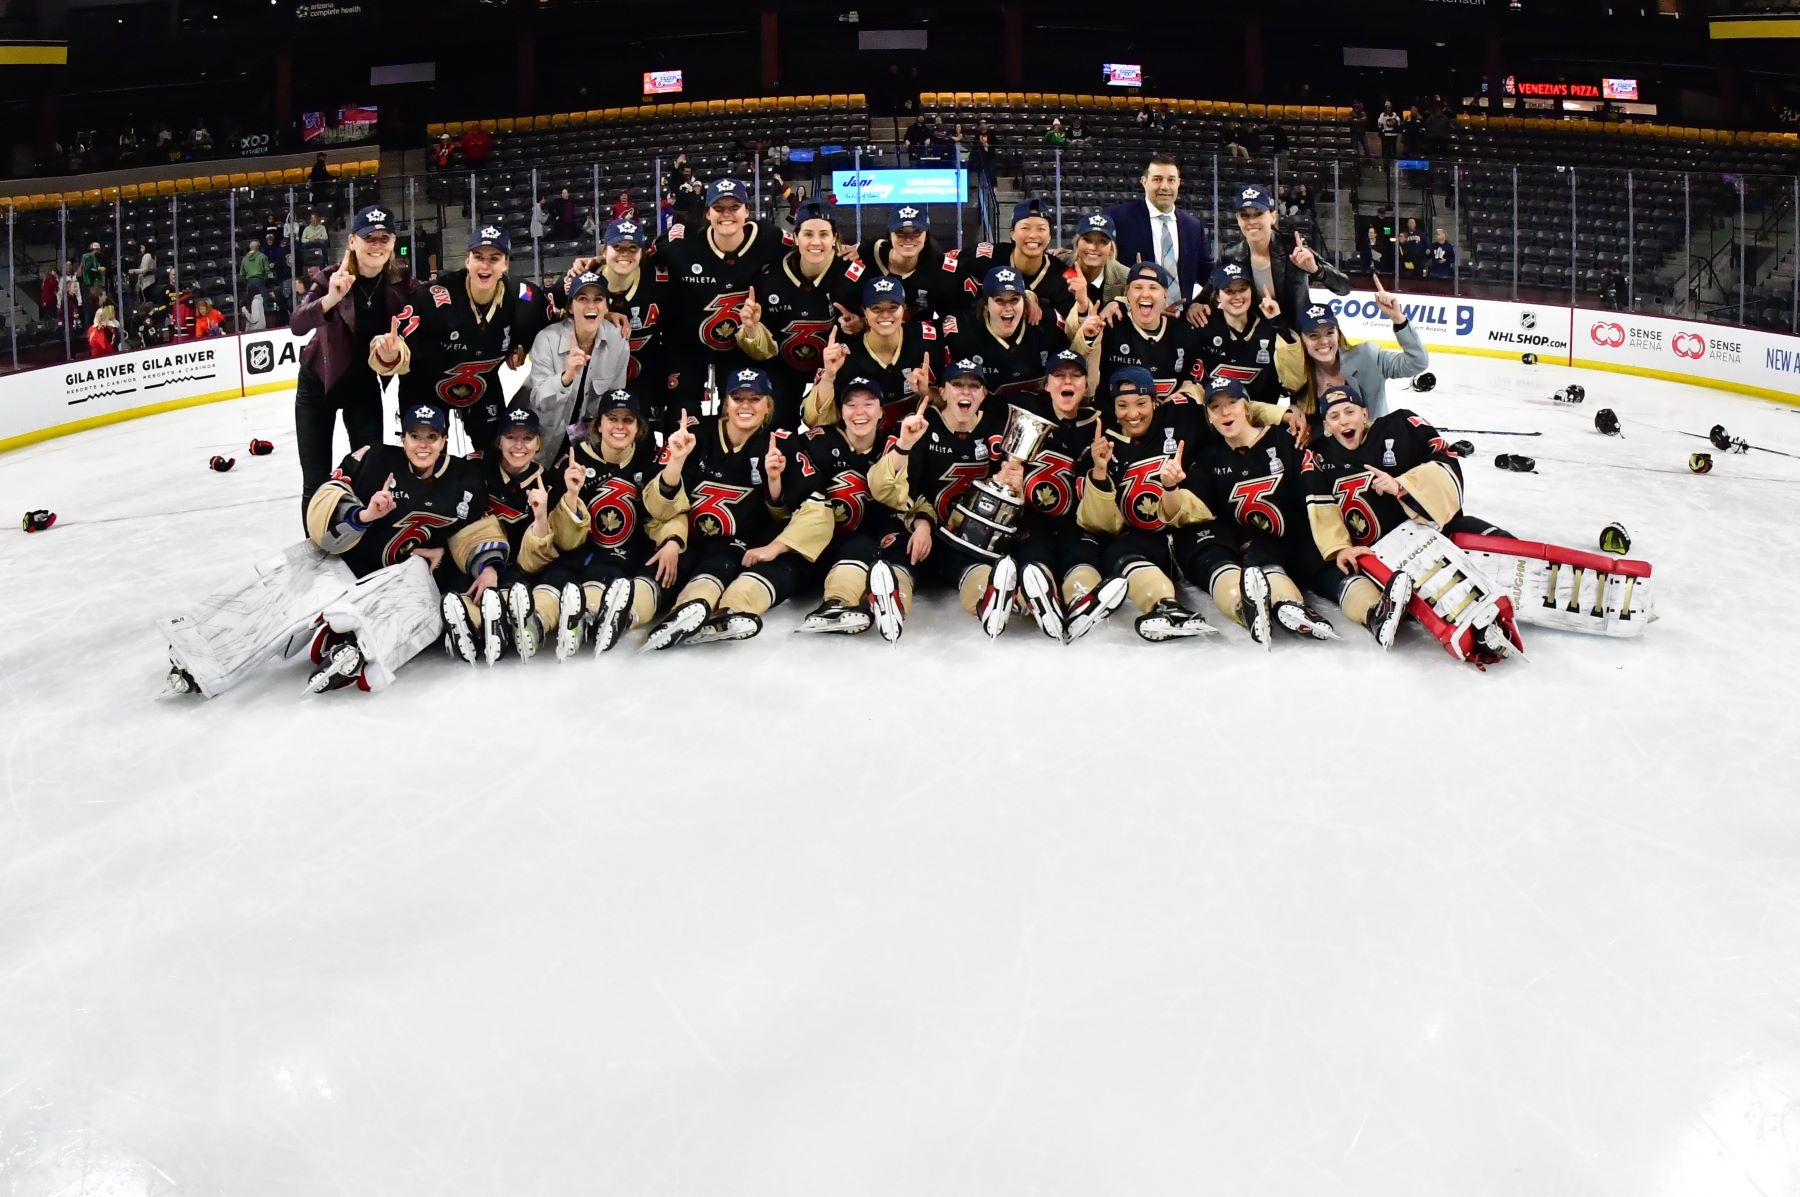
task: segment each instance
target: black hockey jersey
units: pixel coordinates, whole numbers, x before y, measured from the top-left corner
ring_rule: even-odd
[[[973,482],[988,477],[1001,464],[1000,445],[1005,426],[1005,405],[984,401],[974,430],[961,433],[950,430],[938,408],[926,410],[927,431],[907,455],[907,492],[912,502],[912,514],[925,515],[940,527],[946,524],[958,500]]]
[[[690,230],[681,225],[674,226],[655,244],[646,265],[660,281],[664,270],[674,295],[677,317],[666,344],[669,351],[678,361],[712,360],[721,356],[738,357],[736,333],[741,324],[740,309],[758,275],[780,261],[788,246],[783,236],[764,222],[747,221],[743,243],[729,253],[718,250],[707,227]]]
[[[509,546],[509,560],[518,561],[525,533],[533,518],[526,492],[541,478],[549,496],[550,480],[535,462],[516,478],[508,474],[497,452],[485,455],[479,464],[486,492],[487,512],[497,520]]]
[[[358,577],[406,560],[416,549],[447,549],[451,558],[439,570],[455,568],[471,575],[487,564],[498,566],[508,559],[508,543],[497,522],[489,518],[487,490],[481,463],[444,454],[429,478],[415,476],[404,450],[397,445],[366,446],[346,456],[309,505],[308,524],[315,544],[342,557]],[[396,502],[393,511],[365,527],[355,524],[356,515],[386,486]]]
[[[994,334],[980,308],[974,308],[957,317],[948,318],[943,325],[945,342],[936,373],[941,376],[943,367],[957,360],[972,359],[981,365],[990,398],[1036,394],[1043,385],[1046,361],[1051,354],[1068,347],[1067,337],[1048,315],[1035,327],[1022,318],[1015,334],[1007,339]]]
[[[528,350],[538,333],[551,323],[551,298],[534,284],[503,276],[494,302],[478,313],[468,292],[466,269],[440,275],[438,281],[423,288],[415,304],[417,327],[401,326],[412,359],[401,381],[401,405],[430,401],[456,410],[471,441],[478,450],[490,450],[506,400],[499,369],[516,346]]]
[[[1048,396],[1040,392],[1034,395],[1013,397],[1012,404],[1056,425],[1036,456],[1026,465],[1024,490],[1029,502],[1020,525],[1028,532],[1035,528],[1073,526],[1079,499],[1080,476],[1088,470],[1098,412],[1084,406],[1072,420],[1058,418]]]
[[[665,389],[664,381],[660,376],[666,331],[675,314],[667,267],[645,265],[623,289],[608,292],[608,312],[623,314],[630,321],[631,331],[628,341],[631,356],[627,374],[627,386],[640,387],[647,397]],[[640,376],[647,380],[640,385]]]
[[[1072,269],[1046,253],[1038,270],[1025,277],[1026,287],[1036,295],[1044,314],[1044,320],[1060,325],[1074,305],[1074,294],[1067,276]],[[968,302],[972,304],[978,299],[982,283],[989,269],[996,265],[1011,264],[1015,246],[1006,242],[995,243],[983,242],[962,251],[948,251],[944,259],[957,273]]]
[[[917,266],[910,273],[902,274],[892,268],[889,252],[891,244],[886,237],[870,236],[858,246],[858,260],[877,273],[898,278],[904,288],[907,305],[914,319],[939,320],[968,308],[971,298],[963,288],[961,276],[953,263],[945,267],[945,255],[928,238],[919,255]]]
[[[831,512],[835,537],[858,531],[870,513],[872,497],[868,476],[869,470],[884,454],[890,438],[879,436],[867,452],[857,452],[840,427],[813,428],[806,436],[790,441],[788,469],[798,474],[786,488],[784,503],[797,512],[802,504],[811,501],[825,504]]]
[[[783,444],[783,454],[788,454],[789,433],[783,430],[761,429],[740,448],[731,448],[722,424],[716,423],[697,432],[698,444],[683,466],[683,486],[690,502],[687,516],[692,542],[713,538],[737,541],[749,545],[762,545],[772,539],[787,514],[786,491],[796,486],[791,476],[797,472],[791,454],[782,478],[783,494],[777,498],[770,495],[764,464],[771,441]]]
[[[1134,439],[1115,428],[1107,431],[1113,447],[1108,473],[1119,513],[1127,531],[1160,532],[1168,527],[1162,516],[1163,489],[1161,474],[1165,460],[1180,453],[1188,462],[1194,458],[1193,446],[1187,439],[1193,406],[1164,403],[1157,408],[1144,435]]]
[[[641,442],[626,463],[608,463],[590,441],[583,441],[572,447],[577,462],[585,468],[586,476],[577,498],[584,515],[575,520],[567,503],[567,486],[560,469],[556,471],[551,520],[558,548],[582,561],[587,553],[598,553],[613,557],[634,569],[641,567],[658,545],[672,536],[685,541],[686,524],[680,515],[669,521],[655,521],[646,512],[642,493],[647,486],[654,486],[661,468],[657,463],[654,448]]]
[[[866,334],[848,339],[848,356],[834,377],[834,386],[839,389],[852,378],[868,377],[881,386],[884,398],[881,431],[884,435],[893,432],[905,415],[916,408],[920,397],[911,390],[912,371],[923,361],[928,365],[934,380],[938,377],[941,340],[938,326],[930,322],[909,320],[904,324],[898,353],[889,359],[870,345]]]
[[[1187,487],[1193,490],[1222,523],[1236,528],[1239,541],[1280,542],[1291,548],[1313,550],[1308,522],[1306,485],[1302,476],[1304,454],[1285,427],[1263,428],[1255,444],[1237,448],[1216,437],[1203,446],[1187,468]]]
[[[1164,316],[1157,330],[1145,332],[1126,316],[1105,330],[1102,336],[1096,394],[1101,410],[1110,410],[1112,402],[1111,376],[1117,370],[1131,365],[1146,368],[1155,380],[1158,399],[1167,399],[1183,382],[1188,381],[1198,356],[1198,331],[1182,319]]]
[[[1459,508],[1462,470],[1437,430],[1410,410],[1396,409],[1374,421],[1355,450],[1347,450],[1332,436],[1315,437],[1304,457],[1302,469],[1309,504],[1336,508],[1353,546],[1370,547],[1386,533],[1426,509],[1421,505],[1427,494],[1409,502],[1374,490],[1374,468],[1399,479],[1426,464],[1435,464],[1443,473],[1443,483],[1453,488]],[[1428,483],[1421,486],[1417,475],[1413,480],[1422,492],[1440,488]],[[1325,552],[1339,546],[1325,543],[1330,537],[1321,537],[1320,549]]]
[[[1275,351],[1280,340],[1292,341],[1295,335],[1283,324],[1269,320],[1252,307],[1242,332],[1233,328],[1223,314],[1216,312],[1211,320],[1199,329],[1196,339],[1197,352],[1188,377],[1204,390],[1207,379],[1214,376],[1234,379],[1242,383],[1250,400],[1267,403],[1278,403],[1283,392],[1275,364]]]
[[[803,277],[797,253],[792,252],[758,276],[753,285],[762,311],[762,326],[769,338],[759,345],[742,342],[749,355],[762,361],[776,390],[777,422],[791,422],[798,413],[801,393],[816,378],[821,356],[839,316],[836,304],[854,310],[860,299],[861,282],[866,269],[861,262],[845,262],[834,257],[823,276],[817,282]]]

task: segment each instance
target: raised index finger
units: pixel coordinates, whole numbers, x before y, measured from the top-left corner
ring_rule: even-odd
[[[929,394],[921,396],[920,402],[915,414],[921,418],[923,418],[929,406],[930,401]]]

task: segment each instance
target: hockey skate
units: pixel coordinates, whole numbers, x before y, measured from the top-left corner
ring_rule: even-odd
[[[870,611],[851,607],[836,599],[827,600],[812,612],[794,629],[796,633],[828,633],[859,634],[868,630],[873,625],[873,617]]]
[[[629,627],[632,614],[633,582],[630,578],[617,578],[609,584],[604,595],[601,608],[591,629],[595,657],[611,650],[617,644],[619,636]]]
[[[558,625],[555,652],[558,663],[568,660],[578,650],[585,618],[584,596],[580,585],[571,582],[564,585],[559,597]]]
[[[1003,633],[1009,618],[1018,581],[1016,565],[1010,557],[1002,557],[993,565],[988,585],[977,606],[977,616],[984,631],[990,639],[996,639]]]
[[[1390,579],[1381,599],[1365,618],[1365,625],[1384,651],[1391,647],[1412,596],[1413,586],[1410,574],[1400,570]]]
[[[748,639],[760,633],[763,625],[759,615],[724,610],[715,613],[692,632],[675,643],[688,646]]]
[[[506,598],[506,604],[510,634],[515,650],[521,660],[530,660],[538,649],[541,639],[542,629],[534,608],[529,588],[523,583],[515,583],[509,588]]]
[[[877,628],[884,640],[891,644],[896,643],[903,630],[904,615],[896,581],[891,567],[886,561],[878,561],[870,568],[868,601]]]
[[[481,624],[480,636],[484,659],[490,668],[498,661],[504,648],[505,636],[504,610],[500,593],[496,588],[490,587],[482,592],[480,600]]]
[[[709,619],[710,607],[702,600],[694,599],[678,606],[652,628],[640,652],[659,651],[680,643],[692,634]]]
[[[1066,643],[1068,639],[1066,620],[1051,572],[1043,565],[1035,562],[1026,565],[1021,574],[1019,590],[1027,607],[1041,631],[1050,638]]]
[[[471,626],[461,594],[447,594],[442,597],[441,610],[444,627],[444,644],[447,654],[453,657],[459,657],[467,663],[474,664],[477,658],[479,648],[476,629]]]
[[[1138,635],[1147,641],[1154,642],[1205,635],[1215,630],[1198,613],[1188,610],[1173,599],[1162,599],[1136,620],[1135,629]]]
[[[1082,637],[1105,621],[1122,603],[1127,596],[1128,587],[1124,577],[1114,577],[1103,582],[1098,588],[1082,596],[1068,609],[1064,625],[1063,641],[1066,645]]]
[[[308,692],[315,693],[341,688],[357,683],[364,667],[364,658],[360,648],[354,640],[340,640],[330,646],[326,653],[319,669],[312,673],[307,684]]]
[[[1341,640],[1329,622],[1307,604],[1290,600],[1274,604],[1273,614],[1277,623],[1287,631],[1298,636],[1318,640]]]
[[[199,688],[191,674],[172,663],[162,689],[155,697],[159,700],[166,700],[199,693]]]
[[[1258,567],[1247,567],[1242,570],[1240,585],[1239,616],[1241,622],[1256,643],[1268,650],[1272,648],[1270,590],[1266,575]]]

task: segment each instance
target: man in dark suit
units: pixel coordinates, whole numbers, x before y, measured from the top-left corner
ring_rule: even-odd
[[[1143,199],[1116,204],[1105,210],[1117,229],[1116,259],[1127,266],[1140,260],[1157,262],[1178,281],[1169,298],[1185,301],[1197,295],[1203,283],[1211,277],[1212,265],[1205,228],[1197,217],[1175,209],[1181,181],[1179,165],[1172,157],[1160,153],[1152,157],[1142,177]]]

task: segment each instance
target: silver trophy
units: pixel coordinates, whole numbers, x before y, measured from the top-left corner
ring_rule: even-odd
[[[1008,553],[1026,497],[991,479],[974,482],[954,508],[944,533],[954,543],[987,560],[997,560]],[[1000,451],[1003,458],[1013,458],[1027,464],[1035,459],[1056,425],[1015,406],[1010,406]]]

